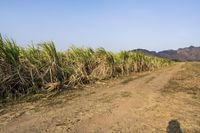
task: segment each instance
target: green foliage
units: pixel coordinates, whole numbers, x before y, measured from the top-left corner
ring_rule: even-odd
[[[110,78],[129,74],[133,72],[150,71],[162,67],[170,65],[172,62],[169,60],[151,56],[147,56],[142,53],[136,52],[122,51],[118,53],[113,53],[106,50],[102,48],[98,48],[94,50],[90,48],[78,48],[74,46],[70,47],[67,51],[63,52],[59,52],[57,51],[53,42],[44,42],[38,45],[37,47],[33,44],[26,48],[19,48],[13,40],[3,39],[0,35],[0,100],[14,99],[19,98],[28,94],[33,94],[37,93],[41,91],[53,91],[65,88],[73,87],[78,85],[87,84],[91,82],[95,82],[97,80],[108,79]]]

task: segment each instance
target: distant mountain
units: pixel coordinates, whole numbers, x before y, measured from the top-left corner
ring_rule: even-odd
[[[149,51],[145,49],[137,49],[131,51],[138,51],[142,52],[147,55],[156,56],[170,59],[174,60],[185,61],[200,61],[200,47],[197,47],[192,46],[184,48],[180,48],[177,50],[166,50],[158,52],[153,51]]]

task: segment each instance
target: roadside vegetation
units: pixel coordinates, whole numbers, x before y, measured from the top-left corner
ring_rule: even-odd
[[[4,102],[18,99],[28,95],[31,95],[42,92],[56,91],[64,89],[73,88],[76,86],[80,86],[84,84],[94,83],[96,81],[108,79],[124,75],[127,75],[133,72],[151,71],[156,69],[170,65],[172,62],[169,60],[157,57],[147,56],[142,53],[138,52],[134,52],[122,51],[118,53],[114,53],[106,50],[102,48],[93,49],[89,48],[78,48],[74,46],[70,47],[68,50],[61,52],[56,50],[54,42],[43,42],[38,45],[33,44],[26,48],[19,47],[16,42],[10,39],[0,37],[0,101]]]

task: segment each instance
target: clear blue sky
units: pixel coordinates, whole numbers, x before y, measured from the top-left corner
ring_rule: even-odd
[[[55,42],[58,49],[67,49],[70,45],[75,44],[76,46],[103,47],[109,50],[116,51],[123,49],[129,50],[127,49],[143,48],[151,50],[155,50],[174,49],[191,45],[198,46],[200,45],[200,0],[0,0],[0,33],[5,36],[12,38],[22,46],[27,46],[32,41],[37,43],[41,41],[52,40]]]

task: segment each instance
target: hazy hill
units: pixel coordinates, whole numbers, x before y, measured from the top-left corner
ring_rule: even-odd
[[[200,59],[200,47],[197,47],[192,46],[184,48],[180,48],[177,50],[166,50],[157,52],[153,51],[149,51],[145,49],[136,49],[132,51],[140,51],[144,53],[144,54],[156,56],[167,58],[175,60],[185,61],[189,60],[187,61],[199,61]]]

